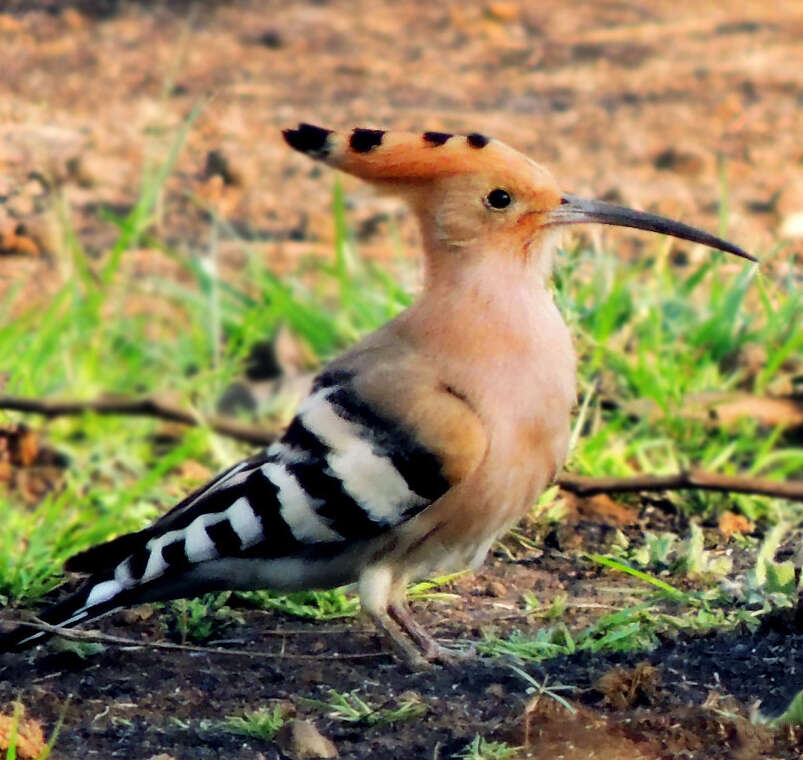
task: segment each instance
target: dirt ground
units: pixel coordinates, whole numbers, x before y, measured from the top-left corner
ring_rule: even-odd
[[[335,128],[357,126],[483,132],[511,143],[550,167],[570,191],[672,215],[717,230],[719,201],[728,198],[728,236],[748,250],[775,254],[765,266],[783,275],[803,262],[803,5],[799,2],[718,1],[463,3],[332,1],[201,3],[19,1],[0,4],[0,296],[22,280],[16,308],[45,297],[70,276],[59,232],[60,200],[66,201],[78,236],[93,254],[100,254],[117,234],[98,211],[130,208],[146,163],[164,158],[176,130],[199,101],[203,103],[160,205],[159,236],[174,245],[202,246],[209,236],[209,204],[281,272],[310,251],[329,256],[332,237],[331,176],[285,148],[279,130],[302,120]],[[531,758],[803,758],[803,735],[797,730],[773,732],[749,721],[752,710],[778,711],[803,684],[803,622],[799,614],[777,615],[760,630],[668,639],[647,655],[574,655],[525,668],[541,683],[572,686],[573,716],[548,695],[528,696],[524,680],[499,659],[414,674],[383,653],[375,635],[355,625],[303,624],[274,613],[244,610],[244,624],[225,634],[247,649],[286,654],[273,660],[112,648],[85,661],[69,653],[39,651],[0,663],[0,705],[19,698],[50,729],[71,695],[54,758],[285,758],[275,744],[233,736],[205,723],[278,701],[312,718],[344,758],[450,758],[477,734],[528,746]],[[439,637],[481,639],[484,629],[534,631],[544,622],[520,613],[521,591],[531,588],[546,605],[557,593],[568,593],[567,624],[582,625],[631,598],[618,580],[578,559],[578,552],[603,549],[611,528],[570,527],[585,538],[565,552],[559,537],[539,553],[495,554],[482,573],[453,582],[459,602],[420,604],[417,613]],[[299,707],[298,696],[324,697],[328,688],[359,693],[375,705],[415,692],[428,706],[425,718],[374,729],[340,722]],[[362,251],[381,259],[390,256],[387,240],[393,220],[412,251],[417,234],[404,210],[345,183]],[[165,632],[157,616],[144,620],[116,617],[100,624],[109,633],[161,638]],[[596,231],[595,243],[613,234],[623,251],[637,255],[645,238],[637,233]],[[240,242],[224,234],[221,246],[229,273],[237,270]],[[171,268],[158,251],[133,251],[141,266]],[[638,528],[657,530],[664,517],[644,504]],[[610,688],[597,680],[610,672],[624,680]],[[299,630],[277,641],[273,628]],[[335,658],[365,652],[367,659]]]
[[[748,760],[755,758],[799,759],[803,746],[803,728],[774,730],[750,720],[757,708],[769,716],[785,708],[800,686],[803,657],[803,620],[792,611],[766,618],[760,629],[666,638],[656,650],[639,654],[577,654],[521,667],[540,684],[553,689],[572,705],[573,715],[548,694],[527,695],[528,683],[512,669],[513,659],[480,659],[416,674],[382,651],[382,642],[361,623],[301,623],[280,614],[242,610],[244,622],[224,631],[225,646],[269,654],[267,658],[164,652],[138,648],[111,649],[83,660],[68,650],[9,657],[0,670],[0,703],[22,698],[32,716],[53,727],[69,697],[64,727],[57,743],[55,758],[116,757],[194,760],[223,757],[239,759],[298,757],[287,746],[233,735],[216,725],[223,717],[278,705],[289,713],[313,721],[320,732],[334,742],[340,757],[366,760],[384,755],[398,760],[454,757],[477,735],[527,748],[519,757],[554,758]],[[483,630],[533,632],[541,623],[520,613],[520,590],[532,589],[546,602],[564,590],[570,599],[562,620],[572,628],[627,600],[621,582],[554,548],[536,561],[527,557],[514,561],[498,551],[481,573],[456,581],[450,590],[461,594],[458,602],[417,604],[417,615],[442,641],[481,640]],[[303,698],[327,699],[329,690],[354,691],[374,707],[393,706],[411,698],[426,706],[426,714],[410,721],[375,727],[341,722],[308,706]],[[164,641],[166,631],[159,617],[124,613],[100,624],[104,633]]]

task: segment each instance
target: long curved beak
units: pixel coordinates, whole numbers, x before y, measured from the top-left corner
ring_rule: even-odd
[[[561,204],[549,213],[547,224],[556,225],[584,223],[597,223],[641,229],[660,233],[695,242],[730,253],[754,262],[759,261],[755,257],[736,246],[720,238],[698,229],[662,216],[638,211],[629,208],[595,200],[589,200],[565,193],[561,199]]]

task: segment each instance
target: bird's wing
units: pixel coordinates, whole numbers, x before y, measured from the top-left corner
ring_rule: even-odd
[[[257,467],[266,460],[266,452],[261,452],[228,468],[190,494],[150,525],[139,531],[126,534],[101,544],[89,548],[69,558],[65,564],[65,569],[70,572],[95,573],[107,568],[116,566],[122,558],[126,557],[146,543],[149,539],[182,524],[187,525],[186,517],[190,512],[196,516],[206,509],[214,510],[213,495],[223,490],[228,490],[233,483],[231,478],[240,472]]]
[[[333,370],[321,374],[281,439],[261,453],[234,466],[190,496],[148,528],[85,551],[68,561],[67,569],[93,574],[84,587],[41,617],[54,625],[71,625],[98,617],[112,609],[146,600],[194,595],[211,588],[294,587],[334,585],[356,579],[360,562],[357,551],[350,560],[351,548],[363,546],[428,508],[479,462],[485,447],[484,433],[474,413],[456,396],[417,373],[397,371],[388,373]],[[466,448],[466,433],[473,431],[472,444]],[[25,645],[35,642],[35,637],[26,636]],[[461,446],[449,445],[456,435]]]

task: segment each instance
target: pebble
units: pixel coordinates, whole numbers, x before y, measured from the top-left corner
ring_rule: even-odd
[[[330,758],[339,757],[338,752],[332,741],[322,735],[312,722],[298,719],[294,719],[284,725],[277,735],[276,740],[281,749],[286,752],[295,760],[305,760],[313,758]]]

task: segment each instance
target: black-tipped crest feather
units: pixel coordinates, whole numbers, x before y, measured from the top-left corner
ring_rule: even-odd
[[[355,128],[352,133],[349,140],[349,145],[353,151],[363,153],[368,152],[381,145],[384,134],[384,130],[378,130]]]
[[[327,129],[306,123],[300,123],[297,129],[285,129],[282,133],[287,143],[295,149],[303,153],[315,155],[324,155],[328,152],[327,147],[328,138],[332,131]]]
[[[449,133],[430,131],[426,131],[422,136],[425,141],[437,147],[443,145],[455,135]]]

